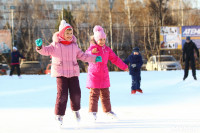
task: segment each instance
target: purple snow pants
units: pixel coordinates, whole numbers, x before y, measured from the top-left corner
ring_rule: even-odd
[[[55,107],[55,114],[58,115],[65,115],[65,112],[68,99],[68,92],[70,96],[71,109],[74,111],[76,111],[80,110],[81,91],[80,88],[79,81],[78,77],[73,77],[69,78],[63,77],[57,77],[57,97]]]

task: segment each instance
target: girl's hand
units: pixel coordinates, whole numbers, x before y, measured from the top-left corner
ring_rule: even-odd
[[[101,56],[97,56],[96,58],[96,62],[102,62],[102,57]]]
[[[125,69],[126,72],[130,72],[129,71],[128,67],[127,69]]]
[[[40,50],[42,47],[42,43],[43,43],[41,38],[40,38],[36,40],[35,41],[37,49],[38,50]]]
[[[35,43],[38,51],[39,50],[42,48],[42,39],[40,38],[36,40],[35,39]]]
[[[134,68],[138,65],[135,64],[130,65]]]
[[[94,48],[93,50],[92,48],[92,53],[95,54],[99,53],[100,52],[96,49],[98,48]]]
[[[42,43],[42,39],[40,38],[36,40],[35,41],[37,47],[41,47],[43,42]]]

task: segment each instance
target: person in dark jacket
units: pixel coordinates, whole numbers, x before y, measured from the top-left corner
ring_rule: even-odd
[[[20,78],[20,72],[21,74],[19,64],[19,58],[25,59],[18,51],[16,47],[13,47],[13,52],[11,54],[11,67],[10,76],[12,76],[15,69],[16,68],[17,69],[17,73]]]
[[[135,94],[136,92],[137,91],[141,93],[143,93],[142,89],[140,88],[141,76],[141,68],[143,64],[142,57],[139,51],[139,48],[137,47],[136,46],[133,50],[132,54],[129,56],[128,57],[124,62],[127,64],[131,64],[129,66],[129,74],[131,75],[132,79],[132,81],[131,94]]]
[[[192,73],[195,80],[197,80],[196,73],[195,62],[194,51],[196,51],[197,56],[199,59],[199,53],[198,49],[195,44],[190,38],[191,37],[186,37],[186,41],[183,48],[183,62],[185,62],[184,78],[182,79],[184,80],[188,77],[189,65],[190,64],[192,69]]]

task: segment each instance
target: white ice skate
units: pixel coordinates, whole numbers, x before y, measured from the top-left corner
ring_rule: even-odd
[[[117,119],[117,117],[115,113],[111,111],[106,113],[108,117],[110,117],[112,119]]]
[[[96,121],[97,119],[97,112],[91,112],[89,113],[91,117],[90,116],[91,120],[92,120]]]
[[[75,118],[77,121],[78,122],[80,122],[81,119],[79,111],[73,111]]]
[[[62,123],[63,125],[63,116],[59,115],[56,115],[55,119],[61,127]]]

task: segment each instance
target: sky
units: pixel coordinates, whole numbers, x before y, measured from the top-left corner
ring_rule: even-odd
[[[198,7],[200,10],[200,0],[198,0]]]
[[[199,8],[200,10],[200,0],[182,0],[185,1],[191,1],[194,7],[195,8]]]

